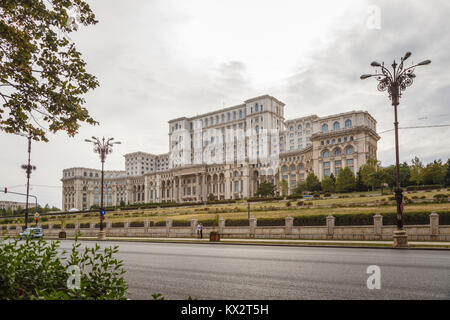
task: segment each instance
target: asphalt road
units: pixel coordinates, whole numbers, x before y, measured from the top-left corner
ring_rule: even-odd
[[[151,299],[152,293],[161,293],[168,299],[186,299],[190,296],[203,300],[210,299],[409,299],[450,299],[450,251],[438,250],[410,250],[296,247],[241,245],[119,242],[101,242],[101,246],[119,245],[118,257],[123,260],[127,272],[125,276],[129,286],[129,299]],[[368,290],[366,282],[369,276],[366,272],[369,265],[376,265],[380,267],[381,275],[381,289]],[[60,246],[67,249],[71,247],[72,241],[63,241]],[[82,245],[93,246],[94,242],[84,241]]]

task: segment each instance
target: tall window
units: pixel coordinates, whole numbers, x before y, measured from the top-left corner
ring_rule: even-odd
[[[327,124],[323,124],[322,127],[322,132],[327,132],[328,130],[328,125]]]
[[[255,112],[258,112],[259,110],[259,106],[257,102],[255,105]]]
[[[346,154],[349,155],[353,154],[354,152],[354,151],[353,147],[348,147],[346,150]]]
[[[335,130],[339,130],[340,129],[340,125],[339,122],[335,122],[333,125],[333,129]]]
[[[330,156],[330,152],[328,151],[324,151],[323,154],[323,158],[329,158]]]
[[[340,149],[336,149],[334,153],[335,156],[340,156],[341,154],[341,150]]]
[[[349,119],[345,121],[345,127],[347,128],[351,128],[352,126],[352,121]]]
[[[239,118],[241,119],[243,115],[243,114],[242,110],[239,110]]]

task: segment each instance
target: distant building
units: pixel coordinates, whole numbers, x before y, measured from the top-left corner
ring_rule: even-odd
[[[169,121],[169,153],[158,155],[142,152],[137,152],[125,155],[125,171],[105,171],[104,206],[117,205],[121,202],[132,203],[205,201],[211,193],[217,199],[234,199],[254,196],[260,182],[267,180],[276,184],[283,179],[288,182],[290,194],[298,183],[304,181],[309,173],[313,172],[321,179],[332,174],[336,176],[342,168],[349,167],[355,174],[368,158],[376,158],[377,143],[380,138],[376,132],[376,120],[366,111],[353,111],[322,117],[314,115],[288,120],[284,118],[284,103],[269,95],[248,99],[242,104],[189,118],[183,117]],[[81,168],[63,169],[63,210],[74,208],[82,210],[100,204],[100,170]]]
[[[25,210],[26,204],[25,202],[3,201],[0,201],[0,210],[8,210],[8,208],[12,208],[10,209],[14,211],[16,210],[20,207]],[[31,202],[28,203],[29,208],[35,208],[36,204]]]

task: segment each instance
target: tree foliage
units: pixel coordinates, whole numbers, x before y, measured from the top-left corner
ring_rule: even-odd
[[[356,185],[356,181],[355,176],[351,170],[347,167],[343,168],[345,169],[340,170],[338,176],[337,175],[336,187],[336,191],[339,192],[351,192],[355,190]]]
[[[318,191],[320,191],[321,187],[321,184],[317,176],[312,172],[313,173],[308,174],[307,178],[306,179],[306,189],[311,192]]]
[[[276,187],[273,184],[273,183],[266,181],[260,183],[256,192],[256,195],[259,196],[263,197],[274,196]]]
[[[321,186],[322,191],[332,193],[330,192],[335,192],[335,181],[330,177],[326,176],[322,179]]]
[[[87,3],[82,0],[2,0],[0,6],[0,98],[3,102],[0,111],[0,129],[10,133],[26,132],[36,140],[48,141],[46,132],[66,131],[70,137],[76,134],[82,122],[93,124],[97,123],[83,106],[85,102],[83,95],[99,85],[97,79],[86,71],[86,64],[68,34],[78,29],[73,19],[76,17],[78,23],[85,26],[96,24],[95,16]]]
[[[288,183],[284,178],[280,181],[279,185],[280,191],[281,189],[281,194],[284,196],[286,196],[288,192]]]

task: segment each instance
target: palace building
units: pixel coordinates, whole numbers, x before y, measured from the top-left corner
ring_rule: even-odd
[[[332,174],[336,176],[342,168],[349,167],[355,174],[369,158],[376,158],[377,143],[380,138],[376,132],[376,120],[366,111],[351,111],[323,117],[312,115],[289,120],[284,119],[284,103],[269,95],[265,95],[247,100],[242,104],[191,117],[182,117],[169,121],[169,153],[159,155],[143,152],[136,152],[125,155],[125,171],[105,171],[104,206],[113,206],[121,203],[147,203],[205,201],[213,195],[215,199],[242,199],[254,196],[259,184],[267,180],[277,185],[282,179],[287,180],[290,194],[299,182],[304,182],[309,173],[314,172],[320,180]],[[84,210],[100,204],[101,170],[76,167],[63,170],[63,210],[74,209]]]

